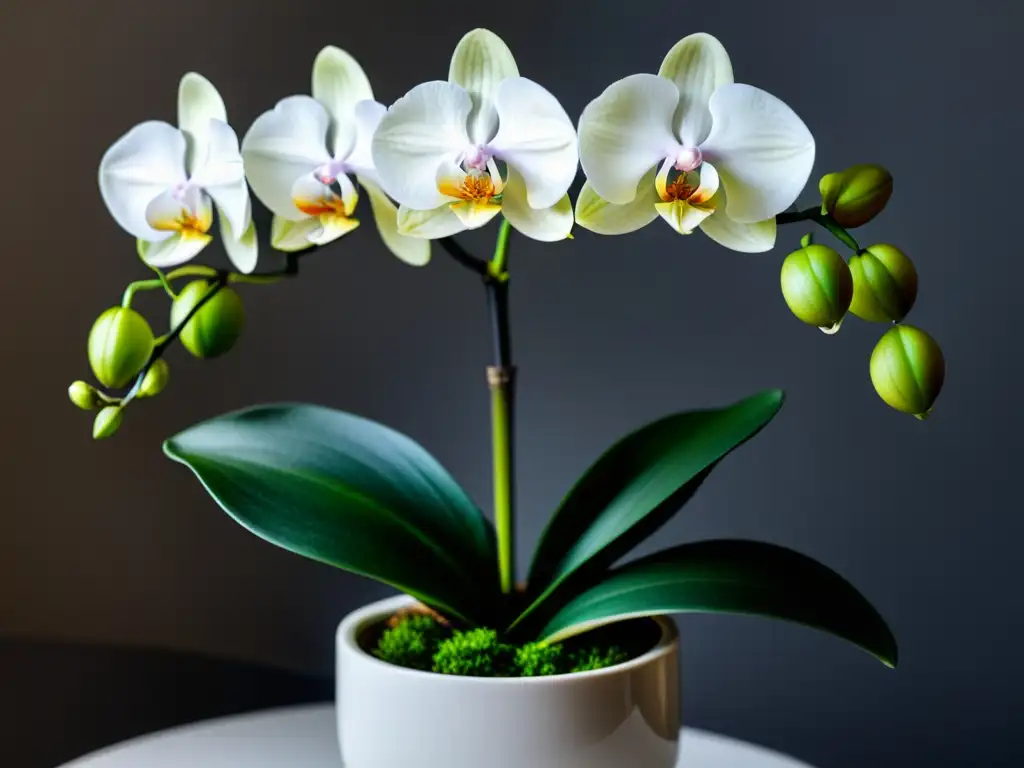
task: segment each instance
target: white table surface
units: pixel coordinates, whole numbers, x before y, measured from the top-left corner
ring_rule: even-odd
[[[144,736],[109,747],[66,764],[63,768],[342,768],[337,745],[333,704],[318,704],[266,711],[205,721]],[[695,729],[684,729],[681,743],[681,766],[688,768],[811,768],[806,764],[762,748]]]

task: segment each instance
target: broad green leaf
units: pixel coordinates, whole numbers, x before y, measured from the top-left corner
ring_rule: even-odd
[[[563,607],[546,625],[541,634],[545,642],[557,642],[603,625],[630,618],[668,613],[695,612],[755,615],[791,621],[830,633],[865,649],[889,667],[896,667],[898,653],[896,640],[880,614],[852,585],[827,567],[802,554],[774,545],[749,541],[719,540],[683,545],[651,555],[611,572],[607,578]]]
[[[319,406],[296,404],[264,405],[224,415],[191,427],[165,442],[164,450],[171,458],[190,467],[220,506],[241,525],[268,541],[296,553],[393,585],[451,616],[475,623],[488,620],[499,595],[493,528],[457,483],[423,448],[404,435],[372,421]]]
[[[567,579],[584,567],[605,569],[666,523],[689,499],[720,460],[763,428],[779,410],[785,397],[780,390],[767,390],[726,408],[686,412],[664,418],[646,426],[619,441],[592,465],[562,502],[545,531],[534,556],[528,583],[533,602],[514,624],[536,611]]]

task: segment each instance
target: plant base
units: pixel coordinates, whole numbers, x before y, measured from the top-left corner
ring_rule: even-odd
[[[345,618],[337,630],[337,702],[339,734],[345,768],[384,768],[413,765],[465,768],[598,768],[675,768],[678,755],[679,713],[678,640],[674,624],[665,618],[653,620],[659,635],[648,651],[620,665],[590,672],[527,678],[476,677],[438,674],[410,669],[381,661],[366,649],[394,613],[416,604],[411,598],[401,597],[369,605]]]

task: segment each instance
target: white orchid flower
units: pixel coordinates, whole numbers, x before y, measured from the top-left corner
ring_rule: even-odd
[[[249,194],[236,134],[226,122],[226,107],[215,87],[200,74],[188,73],[181,79],[178,94],[178,128],[162,121],[149,121],[133,127],[105,153],[99,168],[99,182],[102,198],[116,222],[139,240],[139,253],[149,265],[160,268],[173,267],[193,259],[212,239],[213,210],[216,206],[222,239],[229,257],[239,272],[250,273],[256,266],[258,250]]]
[[[509,47],[495,34],[482,28],[464,35],[452,56],[448,81],[427,82],[416,87],[390,107],[380,123],[372,144],[372,156],[384,189],[399,203],[399,228],[416,237],[439,238],[482,226],[501,212],[513,227],[531,238],[550,242],[568,237],[574,220],[567,192],[576,175],[578,160],[577,140],[573,124],[556,98],[539,84],[520,76]]]
[[[386,107],[374,101],[371,86],[362,68],[349,53],[329,45],[315,58],[312,75],[312,96],[299,95],[286,98],[256,120],[241,142],[249,182],[255,194],[275,214],[271,242],[276,249],[293,252],[335,240],[359,226],[354,214],[359,197],[352,175],[366,192],[382,239],[391,252],[406,263],[419,266],[430,261],[429,242],[404,236],[397,231],[397,208],[379,187],[370,152],[370,142]]]
[[[615,83],[586,107],[579,121],[580,158],[587,180],[575,206],[578,224],[600,234],[623,234],[637,230],[661,216],[679,233],[688,234],[698,227],[719,244],[743,252],[764,252],[774,247],[776,232],[775,216],[790,206],[805,186],[814,162],[815,143],[807,127],[786,104],[762,90],[734,82],[731,61],[720,41],[701,32],[684,38],[667,54],[658,75],[636,74]]]

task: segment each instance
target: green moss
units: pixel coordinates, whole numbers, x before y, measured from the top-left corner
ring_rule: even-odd
[[[583,647],[577,638],[567,644],[543,645],[539,643],[528,643],[518,646],[502,642],[496,630],[483,628],[455,632],[438,622],[433,616],[413,613],[400,617],[395,625],[383,631],[373,650],[375,656],[386,662],[413,669],[451,675],[486,677],[538,677],[596,670],[622,663],[633,656],[613,641],[606,645],[589,643]]]
[[[448,631],[431,616],[420,614],[411,614],[404,617],[393,627],[389,628],[383,632],[373,652],[375,656],[390,663],[409,668],[427,671],[432,668],[433,658],[440,644],[448,635]]]
[[[433,658],[433,671],[442,674],[481,677],[500,677],[515,676],[514,660],[515,656],[515,647],[499,641],[496,630],[482,628],[465,631],[455,631],[450,638],[443,640],[438,646]]]
[[[571,664],[569,671],[573,673],[592,671],[620,664],[630,659],[630,655],[622,648],[618,646],[611,646],[606,648],[592,647],[580,649],[570,655]]]
[[[516,649],[515,664],[519,676],[526,677],[543,676],[559,674],[568,671],[566,667],[564,649],[562,645],[543,645],[536,643],[528,643]]]

